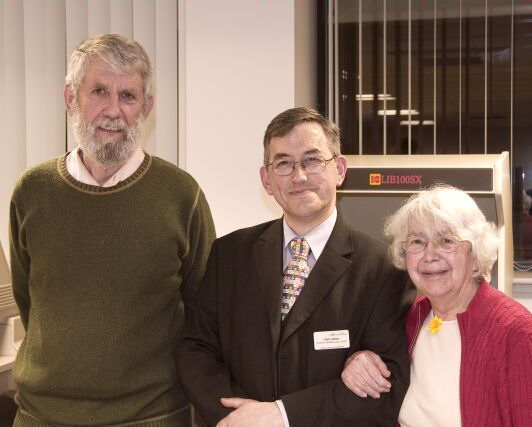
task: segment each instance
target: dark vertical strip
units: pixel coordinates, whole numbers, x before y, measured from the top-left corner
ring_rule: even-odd
[[[514,250],[514,259],[521,259],[525,258],[523,248],[524,242],[523,235],[521,231],[521,224],[523,220],[523,202],[524,184],[523,179],[524,169],[521,165],[514,168],[513,175],[513,222],[514,226],[513,228]]]
[[[395,80],[396,100],[395,102],[396,110],[400,110],[402,105],[402,86],[401,82],[402,70],[401,68],[402,64],[402,41],[401,20],[397,19],[395,22]],[[402,148],[400,121],[397,117],[394,117],[394,123],[395,143],[397,147],[397,152],[400,154],[406,154]]]
[[[441,125],[442,137],[441,142],[443,142],[442,146],[444,147],[447,145],[448,129],[447,106],[447,58],[447,20],[443,17],[441,20],[441,39],[442,41],[441,54],[441,121],[438,122],[440,127]]]
[[[463,120],[465,131],[463,134],[464,138],[463,139],[462,153],[460,154],[465,154],[469,153],[470,141],[470,84],[469,86],[470,78],[470,35],[470,17],[468,16],[465,20],[465,81],[464,88],[465,86],[464,113],[464,120]]]
[[[329,96],[328,89],[328,2],[322,1],[316,1],[315,4],[317,21],[316,23],[317,33],[317,107],[318,111],[324,115],[327,116],[329,112],[328,97]]]
[[[419,123],[417,127],[417,140],[412,140],[412,153],[414,154],[423,153],[425,145],[423,139],[423,130],[422,121],[424,117],[424,107],[423,103],[424,89],[424,80],[423,76],[424,62],[424,21],[421,17],[418,21],[418,103],[417,101],[419,114],[418,116],[412,116],[412,120],[417,120]]]
[[[493,45],[493,17],[491,13],[488,19],[488,32],[489,36],[488,41],[487,58],[484,60],[489,61],[487,69],[487,74],[486,78],[488,79],[487,92],[487,115],[486,119],[488,123],[486,128],[488,128],[490,124],[489,121],[490,117],[493,117],[493,93],[492,91],[493,87],[493,83],[492,79],[493,75],[493,56],[494,52]],[[486,139],[487,143],[487,147],[489,147],[490,137],[489,139],[490,132],[487,132]],[[486,154],[490,152],[487,148]]]
[[[353,39],[354,57],[352,73],[354,78],[353,83],[354,88],[353,93],[354,104],[353,115],[351,119],[354,124],[353,141],[354,148],[353,153],[355,154],[359,154],[359,148],[360,144],[359,137],[359,130],[362,125],[359,121],[359,111],[361,103],[356,98],[354,94],[358,94],[359,90],[359,28],[362,24],[359,16],[358,21],[355,16],[355,23],[353,27]]]
[[[357,51],[355,45],[356,39],[354,36],[355,27],[355,23],[351,22],[343,22],[338,24],[338,38],[337,43],[339,71],[338,86],[336,93],[338,100],[339,109],[338,114],[338,124],[341,130],[342,150],[343,154],[357,154],[358,148],[357,144],[358,136],[356,132],[357,126],[357,120],[354,119],[357,113],[357,107],[356,94],[358,90],[357,86],[356,71],[356,57],[352,54]]]
[[[517,15],[514,9],[513,19],[512,32],[511,36],[513,40],[513,51],[512,53],[513,61],[511,65],[511,78],[513,82],[513,85],[511,97],[511,102],[512,104],[511,109],[513,112],[513,120],[511,120],[512,131],[514,140],[512,142],[512,146],[510,152],[510,168],[512,169],[517,163],[514,155],[515,151],[517,130],[515,126],[517,114],[516,107],[516,94],[519,93],[518,88],[518,79],[516,79],[516,67],[518,55],[518,46],[520,46],[517,41],[517,29],[516,31],[517,23]],[[513,192],[515,193],[514,183],[514,179],[511,179],[511,186]],[[511,178],[514,176],[511,174]]]
[[[371,43],[373,47],[372,52],[374,51],[372,65],[372,79],[371,84],[373,96],[373,101],[372,103],[373,109],[372,113],[373,117],[372,125],[373,129],[372,148],[369,150],[364,146],[364,152],[375,152],[378,148],[381,140],[380,135],[381,128],[379,125],[380,120],[378,115],[379,99],[378,101],[379,83],[381,79],[380,66],[380,59],[381,55],[378,54],[380,46],[379,39],[379,22],[375,21],[372,25],[372,38]]]

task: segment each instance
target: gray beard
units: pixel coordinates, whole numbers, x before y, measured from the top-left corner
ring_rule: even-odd
[[[140,137],[142,129],[142,125],[144,117],[141,114],[133,126],[128,126],[121,118],[113,119],[105,118],[90,122],[84,120],[79,109],[76,108],[72,115],[72,128],[78,142],[84,154],[88,155],[92,159],[106,166],[115,166],[123,164],[130,158],[140,145]],[[124,133],[122,139],[116,140],[111,137],[106,137],[100,138],[96,136],[96,130],[99,126],[107,129],[122,130]]]

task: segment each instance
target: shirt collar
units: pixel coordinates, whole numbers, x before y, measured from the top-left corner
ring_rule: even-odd
[[[319,258],[331,234],[337,219],[337,210],[335,208],[329,217],[319,225],[310,231],[304,236],[298,236],[289,226],[283,217],[283,225],[284,239],[283,250],[285,250],[287,246],[294,237],[305,237],[316,260]]]
[[[101,186],[98,183],[86,168],[80,157],[81,149],[78,145],[73,151],[69,153],[66,159],[66,166],[67,170],[73,178],[82,183],[95,186]],[[101,187],[110,187],[115,185],[131,176],[140,166],[144,160],[145,154],[140,147],[138,148],[122,167],[104,183]]]

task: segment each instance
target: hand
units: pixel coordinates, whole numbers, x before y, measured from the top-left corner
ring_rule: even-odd
[[[375,398],[379,398],[381,393],[386,393],[390,391],[391,383],[386,380],[391,374],[386,365],[378,355],[370,351],[366,350],[357,352],[350,356],[344,365],[344,369],[341,375],[342,380],[347,387],[358,396],[364,398],[368,396]]]
[[[230,398],[221,398],[220,400],[223,406],[230,408],[236,409],[219,422],[216,427],[246,427],[250,426],[259,427],[284,427],[284,422],[278,406],[275,402],[260,402],[255,400],[234,397]]]

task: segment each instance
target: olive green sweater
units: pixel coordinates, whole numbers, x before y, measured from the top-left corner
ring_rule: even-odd
[[[175,347],[180,343],[186,307],[195,299],[214,235],[214,228],[209,208],[201,189],[191,176],[166,161],[147,155],[134,175],[112,187],[96,187],[78,182],[67,172],[64,155],[33,168],[24,174],[17,184],[12,197],[10,218],[12,279],[14,294],[27,332],[12,370],[18,390],[16,399],[21,410],[17,425],[107,425],[133,422],[137,425],[156,426],[176,425],[174,413],[188,405],[179,383],[174,360]]]

